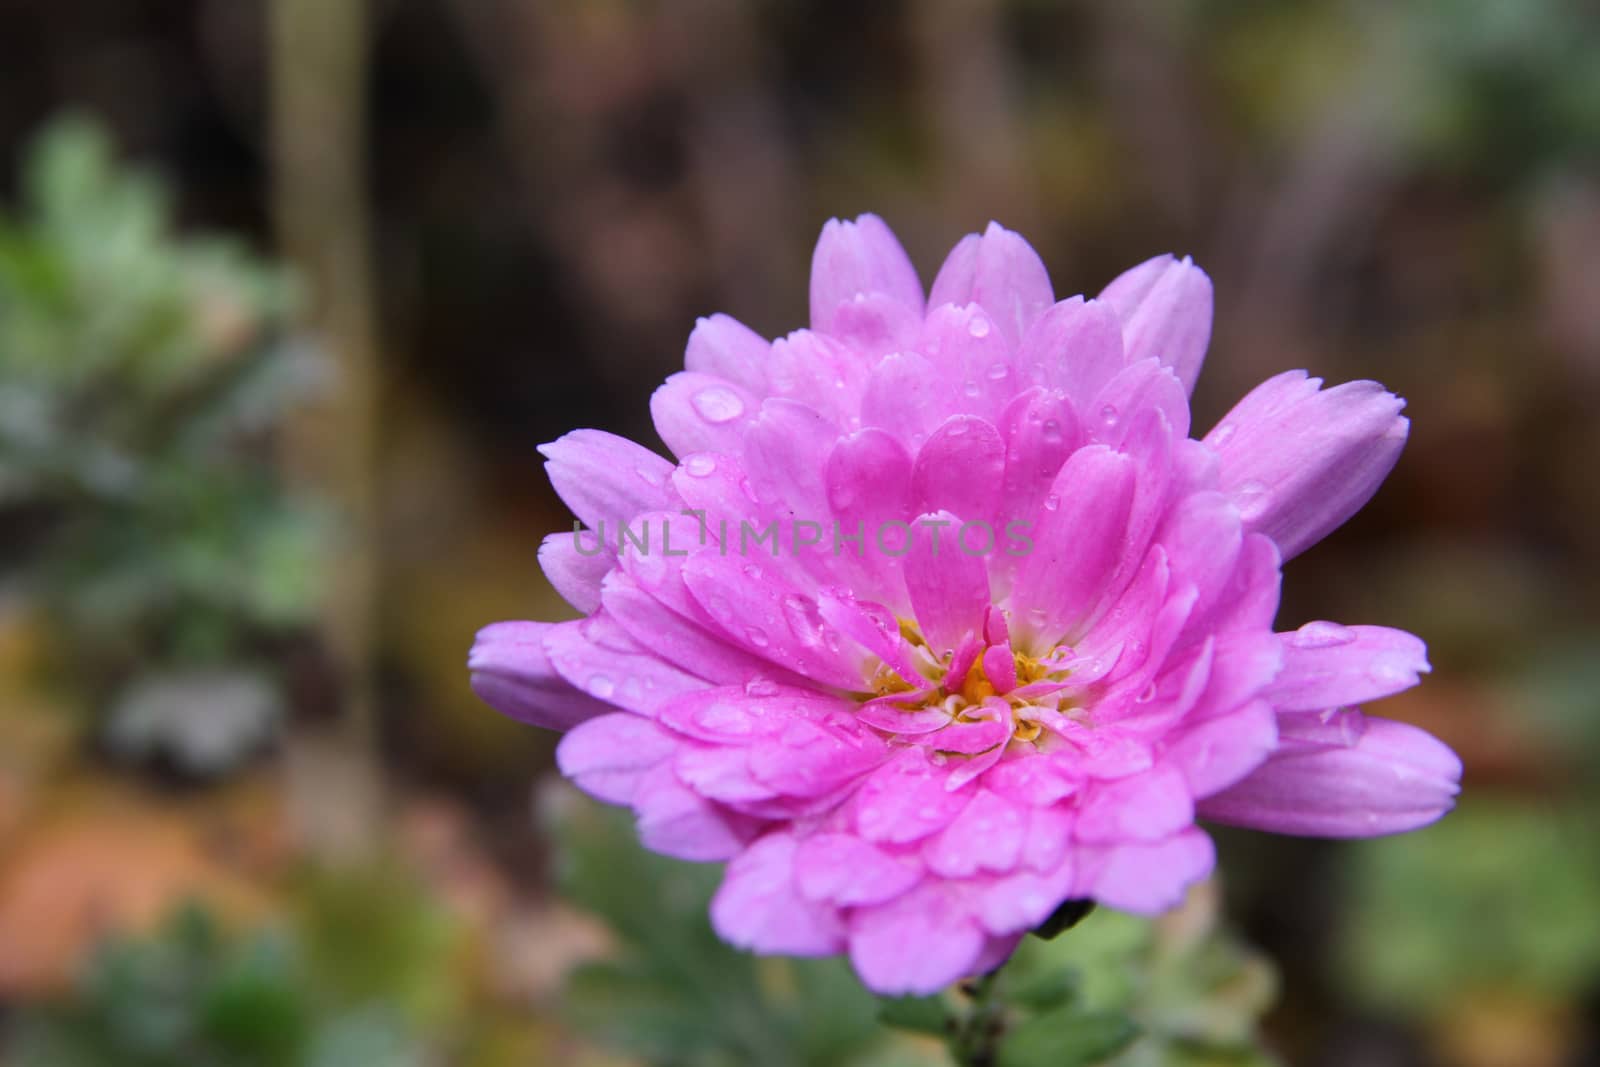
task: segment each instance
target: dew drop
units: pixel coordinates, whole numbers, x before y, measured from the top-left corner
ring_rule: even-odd
[[[981,395],[981,389],[978,383],[974,380],[970,380],[965,383],[963,393],[969,398],[975,398]]]
[[[1058,510],[1060,505],[1060,498],[1058,494],[1052,493],[1045,498],[1043,505],[1044,509],[1052,512]]]
[[[1003,381],[1009,377],[1010,373],[1009,367],[1003,363],[996,363],[990,367],[987,377],[992,381],[998,382]]]
[[[1059,420],[1052,418],[1044,421],[1042,428],[1042,437],[1046,442],[1053,443],[1060,442],[1063,436]]]
[[[725,386],[713,385],[700,390],[692,397],[692,404],[703,419],[714,424],[726,423],[742,415],[745,409],[744,403],[733,390]]]
[[[1271,502],[1270,488],[1264,483],[1252,480],[1242,484],[1234,490],[1234,500],[1239,510],[1241,519],[1248,522],[1258,519],[1265,513]]]
[[[1100,412],[1101,418],[1104,424],[1109,427],[1116,426],[1118,419],[1118,410],[1113,404],[1107,404],[1102,407]]]
[[[1157,693],[1157,686],[1155,682],[1152,682],[1135,698],[1136,702],[1142,704],[1148,703],[1154,699]]]
[[[684,464],[685,470],[692,476],[699,478],[707,477],[716,471],[716,461],[713,456],[705,454],[696,454],[688,458]]]
[[[1209,443],[1214,448],[1219,448],[1227,444],[1235,435],[1237,431],[1237,426],[1230,423],[1217,427],[1211,436]]]
[[[771,643],[766,633],[758,627],[749,627],[746,631],[746,638],[753,645],[759,648],[765,648]]]
[[[588,689],[592,695],[602,700],[609,699],[616,691],[615,683],[609,676],[602,674],[594,674],[588,680]]]
[[[758,676],[749,680],[744,687],[746,695],[759,698],[771,697],[777,695],[780,690],[777,684],[771,680],[760,676]]]
[[[948,757],[944,752],[936,751],[929,756],[929,762],[936,767],[944,767],[948,761]]]
[[[968,329],[971,336],[975,338],[981,338],[987,336],[990,332],[991,328],[989,320],[985,316],[977,315],[972,318],[969,324]]]
[[[1331,621],[1314,621],[1306,624],[1286,638],[1286,642],[1293,647],[1301,649],[1318,649],[1335,647],[1351,643],[1358,636],[1353,629]]]

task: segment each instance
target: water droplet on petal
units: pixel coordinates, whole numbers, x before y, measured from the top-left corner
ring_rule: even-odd
[[[1213,448],[1220,448],[1227,444],[1235,435],[1237,431],[1237,425],[1229,423],[1220,426],[1212,433],[1210,443]]]
[[[975,398],[981,395],[981,389],[978,383],[974,380],[970,380],[965,383],[963,393],[969,398]]]
[[[701,417],[710,423],[717,424],[728,422],[742,415],[745,409],[744,403],[733,390],[725,386],[713,385],[700,390],[692,397],[692,404]]]
[[[1063,436],[1059,420],[1052,418],[1044,421],[1041,434],[1043,439],[1047,442],[1054,443],[1059,442]]]
[[[1010,371],[1009,367],[1003,363],[996,363],[989,368],[988,377],[991,381],[999,382],[1004,380],[1009,377]]]
[[[602,700],[609,699],[615,692],[616,688],[615,683],[609,676],[602,674],[594,674],[588,680],[588,690],[594,696]]]
[[[1155,682],[1152,682],[1135,698],[1136,702],[1141,704],[1148,703],[1155,698],[1157,691],[1157,686]]]
[[[746,638],[753,645],[759,648],[765,648],[771,643],[766,633],[758,627],[749,627],[746,631]]]
[[[971,320],[968,327],[970,335],[975,338],[981,338],[987,336],[990,332],[991,327],[988,319],[982,315],[976,315]]]
[[[713,456],[704,454],[696,454],[688,458],[684,464],[685,470],[692,476],[702,478],[710,475],[716,471],[716,461]]]
[[[1239,485],[1234,491],[1234,500],[1239,510],[1241,519],[1247,522],[1260,518],[1266,511],[1272,502],[1270,489],[1265,483],[1252,480]]]
[[[745,693],[749,696],[761,698],[774,696],[778,694],[779,688],[776,683],[766,678],[758,676],[745,683]]]
[[[1331,621],[1314,621],[1306,624],[1286,637],[1286,642],[1293,647],[1301,649],[1317,649],[1341,646],[1354,641],[1357,635],[1353,629]]]
[[[1047,496],[1043,502],[1044,509],[1052,512],[1058,510],[1060,505],[1060,498],[1058,494],[1052,493]]]
[[[1101,408],[1100,415],[1103,422],[1107,427],[1112,427],[1116,425],[1118,420],[1118,410],[1113,404],[1106,404]]]

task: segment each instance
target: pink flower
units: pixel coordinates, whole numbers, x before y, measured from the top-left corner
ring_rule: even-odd
[[[925,296],[913,266],[885,223],[871,215],[825,226],[814,257],[810,328],[770,343],[724,315],[702,320],[689,338],[685,365],[652,398],[654,420],[677,464],[603,431],[579,430],[544,448],[553,485],[590,533],[551,535],[539,553],[548,577],[585,618],[567,623],[501,622],[481,632],[469,663],[482,698],[520,720],[569,731],[557,751],[561,770],[597,798],[634,808],[644,844],[675,857],[729,863],[711,915],[723,938],[762,953],[848,954],[866,984],[883,993],[928,992],[999,962],[1065,899],[1086,898],[1145,914],[1171,907],[1214,863],[1199,817],[1290,833],[1356,837],[1416,829],[1451,808],[1460,761],[1427,733],[1352,709],[1411,686],[1428,667],[1422,642],[1401,630],[1320,622],[1274,634],[1281,563],[1337,527],[1368,499],[1394,463],[1408,431],[1399,400],[1368,381],[1329,388],[1297,371],[1264,382],[1202,440],[1191,440],[1188,396],[1210,338],[1211,282],[1192,262],[1162,256],[1129,270],[1094,299],[1055,300],[1044,265],[1024,239],[995,225],[958,243]]]

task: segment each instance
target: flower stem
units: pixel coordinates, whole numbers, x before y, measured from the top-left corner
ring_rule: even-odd
[[[1001,968],[997,968],[964,985],[963,990],[972,1001],[972,1007],[959,1024],[952,1041],[952,1051],[960,1067],[993,1067],[997,1060],[1000,1040],[1004,1031],[1004,1007],[998,995],[998,979]]]

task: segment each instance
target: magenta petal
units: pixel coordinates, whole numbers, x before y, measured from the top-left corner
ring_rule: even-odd
[[[836,329],[841,304],[872,293],[884,294],[921,315],[923,308],[923,291],[915,270],[900,243],[886,224],[876,215],[864,214],[852,222],[834,219],[825,224],[813,255],[810,291],[811,322],[813,329],[831,333]]]
[[[1349,736],[1347,744],[1287,748],[1237,785],[1203,802],[1200,814],[1216,821],[1282,833],[1329,837],[1367,837],[1415,829],[1433,822],[1453,806],[1461,773],[1461,761],[1448,747],[1424,731],[1401,722],[1366,717],[1363,729]]]
[[[642,714],[653,714],[662,703],[677,695],[701,688],[707,683],[644,650],[612,617],[602,611],[588,618],[555,625],[544,635],[543,646],[553,666],[575,687],[609,703]]]
[[[1053,301],[1052,286],[1045,266],[1027,240],[991,221],[982,236],[971,234],[961,240],[949,255],[932,285],[929,306],[979,304],[992,316],[1010,344],[1015,345]]]
[[[896,352],[882,359],[868,376],[861,404],[861,421],[864,426],[881,428],[895,435],[914,449],[919,447],[933,431],[955,408],[960,383],[943,376],[927,358],[914,352]]]
[[[800,892],[808,900],[846,906],[881,904],[902,894],[917,884],[923,876],[919,865],[913,858],[898,858],[850,833],[819,833],[803,839],[795,856],[794,867]]]
[[[1124,844],[1110,848],[1093,880],[1093,895],[1101,902],[1111,907],[1140,914],[1153,915],[1180,904],[1188,887],[1208,876],[1216,862],[1213,843],[1204,832],[1192,827],[1159,842]]]
[[[769,347],[768,341],[726,314],[715,314],[698,320],[689,338],[685,355],[685,366],[688,371],[721,377],[757,394],[766,392],[766,363]]]
[[[1212,327],[1213,297],[1211,280],[1187,257],[1179,261],[1165,254],[1123,273],[1103,290],[1100,297],[1114,307],[1121,318],[1128,362],[1154,357],[1173,370],[1188,392],[1192,391],[1208,346]]]
[[[684,786],[671,763],[663,762],[641,776],[633,794],[632,803],[637,815],[637,828],[641,841],[652,850],[675,858],[703,862],[729,859],[739,853],[753,832],[754,822],[718,806]]]
[[[985,562],[980,556],[963,551],[957,541],[961,520],[947,511],[921,515],[915,521],[917,535],[905,563],[906,582],[915,616],[930,646],[937,649],[952,648],[981,629],[990,598]]]
[[[1017,586],[1012,595],[1012,631],[1031,637],[1030,647],[1044,652],[1076,626],[1097,602],[1117,565],[1137,474],[1129,457],[1093,445],[1075,452],[1055,479],[1033,535],[1034,547],[1019,568]]]
[[[980,789],[960,815],[923,847],[923,854],[931,871],[949,878],[966,878],[983,870],[1001,874],[1015,869],[1020,859],[1027,823],[1025,812],[1015,804],[988,790]]]
[[[973,971],[988,941],[957,889],[943,882],[927,882],[886,904],[854,910],[849,920],[849,949],[852,962],[865,985],[883,995],[933,994]]]
[[[557,671],[543,647],[546,636],[559,625],[533,622],[501,622],[480,630],[468,658],[472,687],[479,697],[504,714],[535,726],[563,730],[613,709],[604,702],[579,690]]]
[[[1145,359],[1128,365],[1114,376],[1083,409],[1083,426],[1092,438],[1115,447],[1120,447],[1135,423],[1135,416],[1144,411],[1157,409],[1164,416],[1174,439],[1184,439],[1189,432],[1190,414],[1184,386],[1171,369],[1152,359]]]
[[[601,605],[601,583],[605,575],[617,563],[614,552],[600,543],[593,532],[562,532],[549,535],[542,541],[538,554],[539,563],[547,579],[567,603],[584,614],[591,613]]]
[[[682,457],[698,452],[738,453],[741,449],[743,429],[756,412],[757,399],[743,388],[722,378],[691,372],[681,372],[672,376],[651,396],[650,409],[657,432],[675,455]]]
[[[1025,382],[1062,391],[1080,405],[1087,405],[1125,366],[1121,323],[1114,309],[1107,303],[1077,296],[1057,303],[1035,322],[1021,342],[1015,362]]]
[[[973,789],[950,791],[945,788],[947,775],[919,748],[909,748],[874,772],[857,792],[856,827],[867,840],[896,843],[904,843],[921,839],[943,828],[962,810],[971,798]]]
[[[1404,631],[1376,626],[1344,626],[1328,622],[1312,622],[1294,632],[1280,635],[1284,656],[1283,665],[1266,695],[1280,711],[1317,711],[1328,708],[1366,703],[1399,692],[1418,684],[1420,674],[1430,670],[1423,641]]]
[[[670,493],[667,486],[674,465],[631,441],[603,431],[586,429],[575,431],[539,448],[547,458],[546,470],[555,491],[584,525],[594,531],[604,522],[607,538],[615,545],[616,529],[641,512],[670,507]]]
[[[1209,797],[1238,782],[1260,766],[1273,752],[1278,738],[1275,714],[1267,700],[1251,701],[1230,713],[1181,728],[1168,741],[1166,758],[1184,774],[1190,793],[1197,798]]]
[[[1245,397],[1204,439],[1219,457],[1222,487],[1237,500],[1248,529],[1268,534],[1279,546],[1285,559],[1293,557],[1341,525],[1371,498],[1397,461],[1410,425],[1399,413],[1405,403],[1373,382],[1358,380],[1318,392],[1320,381],[1296,370],[1267,380]]]
[[[1081,798],[1075,833],[1080,841],[1105,843],[1162,839],[1192,824],[1194,816],[1193,801],[1184,778],[1175,768],[1161,764],[1146,772],[1108,782],[1096,782]]]
[[[954,387],[946,394],[946,414],[973,414],[994,423],[1016,392],[1012,346],[985,310],[976,304],[938,306],[930,311],[915,348],[926,358],[939,378]]]
[[[830,955],[844,949],[846,931],[836,908],[803,898],[797,890],[794,870],[797,842],[789,833],[771,833],[755,842],[731,862],[711,906],[712,923],[719,935],[732,944],[758,952],[802,956]]]
[[[965,541],[968,551],[975,555],[993,551],[1003,532],[994,529],[1005,467],[1005,448],[997,429],[984,419],[962,415],[947,420],[932,435],[917,454],[912,476],[913,505],[921,512],[950,511],[972,524]],[[943,532],[946,551],[955,550],[957,526]],[[918,529],[919,539],[926,532]]]
[[[648,720],[632,714],[615,713],[588,720],[567,732],[556,749],[556,759],[561,772],[592,796],[611,803],[631,804],[644,774],[671,758],[678,744],[664,731]]]

